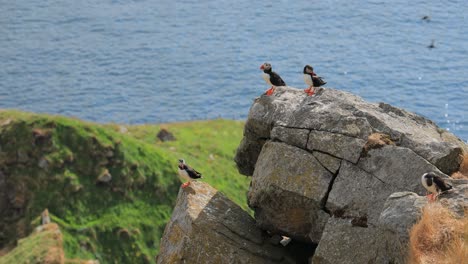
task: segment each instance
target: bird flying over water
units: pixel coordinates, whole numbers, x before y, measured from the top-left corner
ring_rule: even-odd
[[[266,95],[268,96],[272,95],[275,89],[275,87],[280,86],[286,86],[286,84],[277,73],[273,72],[272,69],[271,64],[265,62],[265,63],[260,66],[260,69],[264,72],[262,76],[266,82],[267,84],[271,85],[271,88],[266,91]]]
[[[435,201],[435,200],[440,194],[449,190],[453,188],[450,184],[446,183],[442,178],[436,175],[432,172],[429,172],[422,175],[421,180],[423,186],[427,191],[431,193],[427,196],[430,201]]]
[[[179,175],[182,180],[187,181],[180,186],[184,188],[188,186],[192,180],[194,180],[202,178],[202,174],[197,171],[191,167],[187,165],[186,164],[184,159],[179,159],[178,172]]]

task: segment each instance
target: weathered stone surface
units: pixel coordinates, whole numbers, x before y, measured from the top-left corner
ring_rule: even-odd
[[[160,246],[160,252],[157,258],[157,263],[268,263],[293,263],[285,254],[283,248],[271,245],[270,240],[260,229],[256,227],[255,222],[246,212],[209,185],[201,182],[192,182],[190,187],[180,190],[175,208],[170,221],[166,226]]]
[[[244,131],[244,138],[238,149],[235,159],[240,172],[253,177],[249,195],[249,204],[255,211],[258,226],[275,234],[290,236],[294,241],[313,242],[319,245],[312,263],[404,263],[405,238],[403,234],[416,219],[425,198],[416,196],[426,194],[420,182],[421,175],[430,171],[448,179],[447,175],[458,169],[461,161],[459,155],[468,152],[468,146],[458,138],[438,127],[428,119],[384,103],[369,103],[349,93],[328,88],[319,90],[315,96],[307,96],[303,91],[289,87],[278,87],[274,95],[257,98],[251,107]],[[463,183],[458,182],[459,189],[442,195],[439,200],[461,216],[465,208],[466,191]],[[387,200],[392,193],[405,191],[417,194],[399,193]]]
[[[334,174],[339,170],[341,163],[341,159],[336,158],[327,154],[316,151],[312,151],[314,152],[312,153],[317,160],[327,169],[332,173]]]
[[[322,213],[320,209],[328,190],[333,175],[322,166],[311,153],[283,143],[273,142],[267,142],[264,146],[257,162],[248,196],[249,206],[255,210],[255,217],[259,226],[263,229],[298,239],[307,241],[311,239],[316,242],[320,239],[320,235],[327,218]],[[309,233],[315,234],[309,238]]]
[[[428,202],[427,198],[411,192],[397,192],[390,195],[384,205],[384,208],[379,219],[379,227],[385,230],[391,231],[395,233],[406,242],[408,241],[409,237],[408,231],[416,222],[421,215],[421,210]]]
[[[421,157],[410,149],[391,145],[387,145],[380,148],[369,150],[367,155],[365,158],[361,158],[357,166],[367,172],[370,173],[387,184],[397,188],[395,189],[415,192],[422,195],[425,191],[421,184],[420,179],[423,174],[427,172],[432,171],[443,177],[448,177],[438,170],[438,168]]]
[[[468,180],[453,180],[449,182],[455,187],[451,191],[441,194],[438,199],[444,206],[448,208],[453,212],[459,217],[466,217],[466,212],[468,212]]]
[[[329,154],[338,158],[344,159],[353,163],[355,163],[358,161],[366,141],[362,139],[346,136],[342,134],[319,131],[312,130],[309,136],[309,139],[307,143],[307,149],[312,150],[318,150]]]
[[[339,173],[335,181],[327,203],[327,208],[333,212],[337,212],[346,216],[353,217],[367,216],[370,224],[376,225],[386,200],[391,193],[401,191],[408,191],[415,192],[421,195],[426,193],[420,182],[420,176],[427,172],[433,171],[442,176],[447,177],[434,166],[411,150],[406,148],[399,147],[391,145],[386,146],[369,150],[366,156],[360,159],[357,165],[352,164],[344,161]]]
[[[421,215],[421,210],[428,201],[426,198],[411,192],[398,192],[390,195],[384,205],[384,208],[380,216],[378,225],[381,232],[380,241],[383,243],[379,249],[379,259],[378,263],[397,263],[402,264],[406,263],[406,258],[408,250],[407,246],[409,241],[409,231],[413,225],[417,222]]]
[[[299,131],[312,130],[307,148],[319,150],[350,161],[355,162],[362,145],[362,140],[366,141],[369,135],[373,133],[383,133],[388,135],[396,145],[410,149],[445,173],[450,174],[458,169],[460,162],[457,158],[460,153],[468,151],[468,147],[459,139],[435,125],[431,120],[384,103],[375,104],[366,102],[360,98],[347,92],[331,89],[321,89],[314,97],[308,96],[301,90],[288,87],[278,87],[274,96],[262,96],[254,101],[249,113],[244,132],[244,139],[248,138],[249,144],[243,144],[238,148],[237,155],[252,157],[248,166],[239,158],[235,158],[241,173],[251,176],[253,172],[253,168],[265,140],[272,139],[272,129],[278,127],[285,127]],[[304,133],[294,133],[287,135],[281,131],[275,131],[274,138],[292,145],[301,147],[304,139]],[[329,146],[329,142],[335,143]]]
[[[253,173],[257,159],[266,140],[259,139],[257,140],[253,140],[245,136],[242,140],[239,147],[235,157],[235,161],[237,165],[238,169],[241,174],[251,176]]]
[[[326,205],[333,215],[340,217],[355,218],[366,217],[370,225],[375,225],[377,221],[385,201],[388,196],[395,191],[394,187],[381,181],[380,179],[368,173],[349,162],[343,161],[338,175],[335,180]]]
[[[310,131],[311,130],[305,129],[288,128],[286,127],[277,126],[272,129],[271,134],[271,139],[275,141],[280,141],[285,143],[289,145],[295,146],[301,148],[306,149],[308,138]]]
[[[371,227],[367,228],[355,226],[352,225],[350,220],[331,217],[328,222],[323,233],[322,238],[318,246],[312,259],[313,264],[339,264],[371,263],[376,263],[378,243],[377,229]]]
[[[380,216],[378,226],[381,232],[380,238],[383,243],[379,250],[379,259],[378,263],[406,263],[406,255],[408,251],[409,232],[412,227],[421,217],[422,209],[428,202],[427,198],[411,192],[398,192],[390,195],[384,205],[384,208]],[[451,183],[454,187],[454,189],[446,193],[441,194],[438,198],[441,204],[448,208],[458,217],[463,217],[468,207],[468,184],[463,180],[452,180]]]

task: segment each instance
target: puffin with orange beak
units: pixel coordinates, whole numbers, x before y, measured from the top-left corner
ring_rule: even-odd
[[[179,159],[178,172],[179,176],[181,179],[187,181],[181,185],[182,188],[186,188],[189,184],[190,186],[191,181],[202,178],[202,174],[186,164],[184,159]]]
[[[266,82],[267,84],[271,85],[271,88],[264,93],[268,96],[272,95],[275,89],[275,87],[280,86],[286,86],[286,84],[277,73],[273,72],[272,69],[271,64],[267,63],[265,63],[260,66],[260,69],[264,72],[262,76]]]

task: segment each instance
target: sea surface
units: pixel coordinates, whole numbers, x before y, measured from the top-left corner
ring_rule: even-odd
[[[325,78],[328,86],[354,93],[372,102],[385,102],[428,117],[468,142],[468,4],[466,0],[444,1],[426,0],[360,1],[338,0],[304,1],[272,1],[136,0],[103,1],[0,0],[0,108],[15,108],[29,111],[61,114],[99,122],[134,123],[153,123],[216,118],[245,119],[254,98],[262,94],[268,87],[261,77],[259,65],[268,60],[290,87],[305,88],[301,71],[305,64],[312,64],[318,74]],[[428,48],[433,39],[435,48]]]

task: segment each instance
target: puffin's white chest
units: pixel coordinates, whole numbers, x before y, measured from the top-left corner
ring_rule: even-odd
[[[436,194],[438,193],[436,186],[434,182],[433,181],[431,186],[428,186],[423,174],[423,177],[421,179],[422,184],[425,189],[430,192]]]
[[[313,86],[312,76],[308,74],[305,74],[303,75],[305,83],[310,86]]]
[[[187,171],[183,170],[179,168],[178,171],[178,173],[180,177],[183,181],[190,181],[191,179],[188,174]]]
[[[267,84],[272,85],[271,81],[270,80],[270,75],[266,73],[263,73],[262,76],[264,80],[265,80]]]

